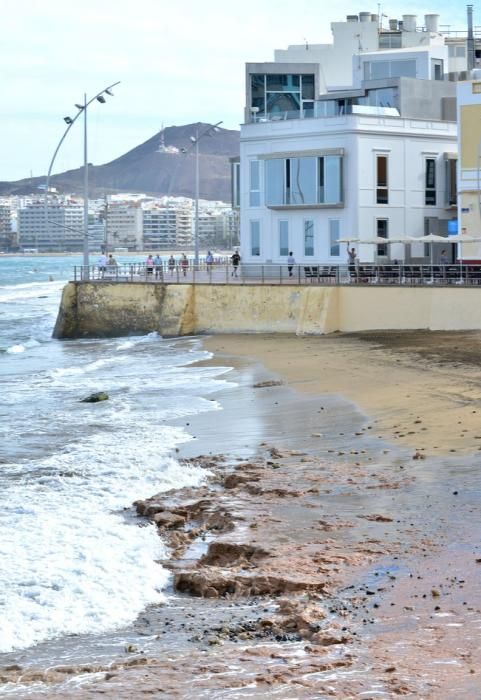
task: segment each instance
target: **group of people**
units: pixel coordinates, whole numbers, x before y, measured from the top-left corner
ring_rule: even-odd
[[[118,264],[116,260],[112,254],[107,255],[102,253],[97,262],[97,266],[100,274],[104,276],[106,272],[116,271]]]
[[[145,262],[145,272],[147,276],[152,276],[158,279],[163,277],[163,261],[158,253],[155,257],[150,253]],[[172,277],[176,269],[180,269],[184,277],[186,276],[190,265],[189,260],[184,252],[178,262],[171,253],[167,263],[167,269]],[[97,262],[97,267],[102,278],[105,273],[117,269],[118,263],[112,254],[101,254]],[[232,255],[230,259],[232,266],[232,276],[237,277],[241,257],[237,249]],[[212,253],[209,249],[205,258],[205,264],[210,275],[215,261]]]

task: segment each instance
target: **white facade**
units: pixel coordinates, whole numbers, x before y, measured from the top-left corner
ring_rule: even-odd
[[[49,203],[47,211],[47,221],[45,215],[45,207],[43,202],[37,202],[18,209],[18,236],[19,246],[23,248],[35,248],[41,251],[77,251],[82,250],[84,233],[83,229],[84,223],[83,205],[68,203]]]
[[[297,263],[346,263],[346,244],[336,245],[337,239],[347,237],[364,239],[385,234],[388,238],[397,239],[407,236],[423,236],[426,232],[426,221],[433,219],[447,220],[453,217],[445,189],[445,171],[447,154],[457,152],[455,123],[352,114],[343,116],[242,125],[241,130],[240,158],[241,162],[241,254],[243,262],[285,263],[287,252],[292,251]],[[315,196],[319,191],[319,162],[324,163],[323,192],[330,187],[337,200],[318,203],[299,204],[299,200],[289,204],[289,196],[303,188]],[[404,259],[404,244],[393,244],[381,250],[375,245],[357,245],[360,261],[375,261],[380,252],[393,259]],[[269,204],[269,173],[274,167],[268,163],[276,159],[284,178],[284,203]],[[427,160],[434,161],[435,181],[435,204],[427,205],[426,174]],[[337,165],[342,162],[342,179],[339,196],[335,194],[336,184],[329,183],[330,174],[337,180]],[[301,162],[297,184],[295,170],[303,157],[311,160],[306,161],[316,181],[309,182],[309,175]],[[385,168],[384,181],[380,183],[379,163]],[[287,183],[287,167],[293,182]],[[414,250],[413,254],[423,256],[424,252]],[[290,184],[290,193],[285,187]]]
[[[110,249],[121,248],[128,248],[130,251],[143,250],[142,208],[138,205],[125,205],[113,203],[109,207],[107,213],[107,247]]]

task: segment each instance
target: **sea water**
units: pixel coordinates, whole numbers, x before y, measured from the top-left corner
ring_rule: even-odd
[[[0,630],[0,652],[27,648],[41,641],[75,633],[98,633],[128,624],[149,604],[161,602],[169,574],[155,561],[167,556],[154,526],[131,517],[131,502],[174,487],[200,484],[206,473],[193,466],[180,465],[175,458],[175,446],[192,438],[184,428],[168,425],[170,421],[202,412],[221,410],[212,394],[230,385],[223,376],[228,368],[194,366],[197,361],[210,357],[196,338],[164,339],[155,333],[140,337],[59,341],[51,338],[63,286],[82,259],[78,257],[0,257]],[[80,400],[98,390],[107,391],[110,400],[96,404],[84,403]]]

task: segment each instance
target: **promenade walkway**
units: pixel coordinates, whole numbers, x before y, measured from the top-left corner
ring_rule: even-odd
[[[430,285],[445,286],[450,285],[469,286],[481,284],[481,266],[455,264],[451,265],[415,265],[409,264],[387,265],[365,264],[349,269],[347,265],[294,265],[289,272],[287,265],[241,264],[236,272],[231,265],[220,264],[208,266],[204,263],[183,269],[179,266],[169,270],[166,265],[151,271],[143,264],[133,263],[123,263],[102,271],[96,266],[76,266],[74,270],[73,281],[106,282],[174,284],[281,285],[374,285],[396,286]]]

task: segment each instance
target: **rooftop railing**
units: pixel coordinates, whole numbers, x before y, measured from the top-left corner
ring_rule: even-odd
[[[363,263],[356,265],[294,264],[296,265],[243,263],[236,267],[231,264],[210,264],[202,263],[196,266],[190,260],[188,265],[175,264],[170,266],[166,263],[150,266],[143,263],[124,263],[112,266],[74,266],[73,282],[113,283],[198,284],[275,285],[347,285],[424,286],[433,285],[440,286],[459,285],[466,286],[481,285],[481,265],[463,264],[432,265],[428,264],[371,264]]]

